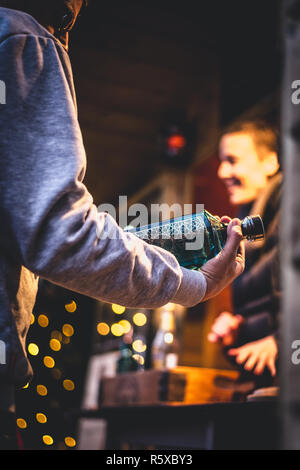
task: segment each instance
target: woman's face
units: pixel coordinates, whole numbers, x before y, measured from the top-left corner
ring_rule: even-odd
[[[230,201],[234,205],[241,205],[253,202],[268,183],[269,172],[263,160],[259,156],[254,143],[252,136],[246,133],[240,132],[239,133],[225,134],[220,141],[219,152],[220,164],[218,170],[218,177],[223,180],[228,192]]]

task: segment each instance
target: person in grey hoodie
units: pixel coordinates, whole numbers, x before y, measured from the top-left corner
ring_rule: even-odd
[[[86,169],[86,157],[77,115],[77,107],[71,67],[68,54],[68,32],[73,27],[84,0],[0,0],[0,81],[5,94],[0,105],[0,296],[0,411],[14,413],[14,389],[28,382],[33,374],[26,352],[26,338],[37,293],[39,277],[66,288],[105,302],[117,303],[129,307],[155,308],[171,302],[190,307],[217,294],[238,276],[244,270],[244,254],[240,222],[237,218],[229,222],[227,245],[216,258],[207,263],[200,273],[181,268],[173,255],[157,247],[151,246],[129,233],[124,232],[110,215],[98,211],[83,181]]]

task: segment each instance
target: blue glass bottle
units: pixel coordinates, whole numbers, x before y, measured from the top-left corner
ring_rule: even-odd
[[[130,227],[125,229],[150,244],[160,247],[172,253],[176,258],[181,266],[190,269],[198,269],[220,252],[226,243],[227,235],[227,224],[223,223],[218,219],[205,210],[199,213],[184,216],[136,228]],[[245,239],[252,240],[256,240],[264,238],[264,227],[260,215],[255,216],[249,216],[242,220],[242,232]]]

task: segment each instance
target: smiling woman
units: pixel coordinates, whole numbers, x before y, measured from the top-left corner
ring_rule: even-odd
[[[234,205],[248,204],[255,200],[268,184],[268,180],[278,172],[279,168],[279,164],[277,150],[277,135],[273,129],[265,124],[252,122],[251,123],[245,122],[234,127],[221,137],[219,149],[220,163],[218,171],[218,176],[224,183],[228,191],[230,202]]]

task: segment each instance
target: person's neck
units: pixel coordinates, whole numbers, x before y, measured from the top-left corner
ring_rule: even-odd
[[[65,33],[58,37],[52,24],[52,20],[51,15],[48,10],[44,8],[40,2],[32,2],[29,7],[24,0],[0,0],[0,6],[3,7],[21,11],[30,15],[42,26],[51,34],[57,38],[68,51],[68,33]]]
[[[251,209],[255,201],[251,201],[251,202],[241,205],[238,208],[238,213],[237,217],[241,219],[248,216],[251,211]]]

